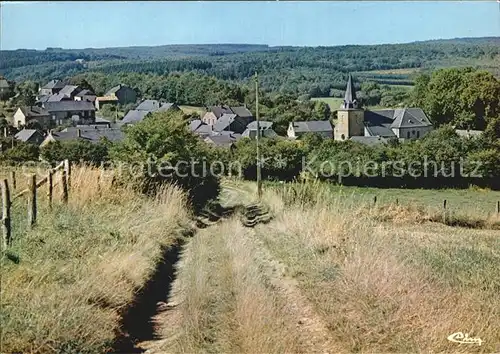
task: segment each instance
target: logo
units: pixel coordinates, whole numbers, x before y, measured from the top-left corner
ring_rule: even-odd
[[[457,332],[448,336],[447,339],[452,342],[464,344],[478,344],[479,346],[484,342],[479,337],[475,338],[469,337],[469,333]]]

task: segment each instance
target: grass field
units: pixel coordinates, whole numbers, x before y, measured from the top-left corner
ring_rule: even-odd
[[[188,114],[195,113],[200,115],[201,118],[206,112],[206,108],[204,107],[194,106],[182,105],[178,107],[186,114]]]
[[[396,203],[396,198],[400,204],[412,205],[427,208],[431,210],[440,210],[443,205],[443,201],[447,199],[447,208],[460,213],[480,216],[486,218],[491,213],[495,213],[497,201],[500,201],[500,191],[494,191],[476,188],[464,189],[443,189],[439,190],[419,189],[392,189],[361,187],[340,186],[331,184],[324,184],[332,198],[339,197],[357,203],[371,203],[376,195],[378,204],[384,205]]]
[[[1,324],[2,335],[1,352],[60,353],[89,353],[108,352],[121,331],[120,322],[122,312],[132,301],[138,289],[144,286],[162,256],[162,247],[170,247],[179,236],[179,229],[188,222],[188,213],[184,203],[184,196],[177,188],[168,187],[154,199],[148,199],[129,190],[121,189],[111,185],[110,178],[101,178],[100,189],[95,186],[100,171],[88,168],[74,168],[72,175],[68,207],[60,202],[60,184],[54,187],[55,198],[53,210],[48,210],[44,186],[39,191],[37,226],[30,230],[26,224],[26,201],[22,199],[14,201],[12,213],[13,242],[1,260]],[[23,188],[23,179],[19,179],[18,190]]]
[[[234,216],[199,232],[183,251],[167,310],[159,312],[157,318],[159,339],[140,344],[148,353],[183,352],[228,352],[251,353],[260,352],[321,353],[376,352],[497,352],[500,339],[498,334],[500,305],[496,297],[500,287],[500,240],[496,230],[450,227],[440,223],[419,221],[412,208],[403,205],[377,208],[361,202],[358,189],[351,190],[353,196],[345,197],[323,185],[295,185],[296,193],[275,185],[265,185],[263,198],[275,217],[270,223],[246,229]],[[225,183],[222,200],[226,205],[255,201],[256,188],[254,183],[233,181]],[[449,335],[460,330],[484,341],[481,346],[456,344],[446,340]],[[457,195],[457,200],[465,200],[483,192],[468,191],[463,195]],[[424,199],[430,201],[438,198],[428,194],[417,192]],[[393,218],[382,218],[389,210]],[[442,191],[446,197],[454,194],[449,191]],[[403,193],[393,194],[404,198]]]
[[[313,101],[319,101],[324,102],[328,104],[330,108],[330,110],[336,110],[340,107],[343,102],[343,98],[331,97],[314,97],[310,99]]]
[[[397,74],[398,75],[407,75],[420,72],[422,70],[419,68],[404,68],[400,69],[395,69],[379,70],[365,71],[355,73],[360,75],[367,74],[391,75]]]
[[[149,305],[154,309],[144,323],[132,318],[138,327],[151,324],[153,333],[134,345],[151,353],[261,353],[436,352],[481,353],[498,352],[500,320],[500,268],[499,216],[491,215],[489,207],[500,198],[500,193],[484,190],[412,190],[341,187],[324,183],[309,182],[300,184],[265,183],[262,201],[273,217],[270,222],[247,228],[237,212],[207,224],[182,246],[174,275],[164,275],[153,288],[159,293]],[[161,262],[177,262],[162,257],[161,247],[170,247],[190,223],[183,194],[171,186],[153,200],[113,186],[105,179],[99,192],[94,188],[98,170],[74,168],[69,207],[57,202],[52,212],[40,200],[40,221],[33,230],[16,226],[13,243],[2,263],[2,351],[85,353],[109,352],[116,337],[125,329],[120,327],[123,309],[130,305]],[[256,183],[224,179],[220,202],[226,208],[256,202]],[[445,199],[460,212],[459,218],[482,218],[489,221],[473,228],[453,227],[428,217]],[[449,342],[446,337],[458,330],[483,340],[482,346]],[[22,224],[26,206],[19,202],[14,208],[14,226]]]

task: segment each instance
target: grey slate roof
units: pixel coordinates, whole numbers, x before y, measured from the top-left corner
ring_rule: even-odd
[[[200,120],[194,120],[190,122],[190,130],[194,133],[198,135],[205,136],[211,135],[213,133],[212,128],[211,126],[204,123]]]
[[[213,130],[217,132],[223,131],[224,129],[228,128],[231,123],[233,122],[237,115],[233,114],[229,114],[225,113],[217,120],[213,127]]]
[[[371,136],[379,136],[387,138],[397,137],[391,129],[391,126],[393,122],[394,110],[386,109],[385,110],[365,111],[364,116],[364,124],[367,131]]]
[[[53,132],[49,134],[57,141],[67,141],[80,139],[89,141],[93,143],[98,143],[101,137],[105,137],[109,140],[113,142],[119,141],[123,139],[125,135],[120,129],[88,129],[80,129],[80,137],[78,137],[78,129],[74,128],[66,131],[58,132]]]
[[[269,128],[267,129],[261,130],[261,137],[272,138],[274,138],[278,136],[276,132],[273,129]],[[251,130],[247,128],[242,134],[242,137],[247,137],[252,139],[256,138],[257,130],[255,129]]]
[[[179,108],[173,103],[162,103],[160,107],[160,108],[156,111],[161,112],[167,111],[171,109],[175,109]]]
[[[329,121],[300,121],[296,122],[292,122],[294,130],[296,133],[319,132],[329,132],[333,131],[333,127]]]
[[[261,130],[267,129],[271,129],[273,125],[273,122],[267,121],[259,121],[259,125]],[[246,128],[250,130],[257,130],[257,123],[258,122],[254,121],[250,123],[249,123]]]
[[[46,102],[58,102],[62,101],[66,99],[67,100],[68,98],[69,97],[64,94],[60,93],[52,95],[47,96],[47,98],[43,101]]]
[[[58,80],[51,80],[44,86],[41,88],[46,89],[60,88],[62,89],[65,85],[62,81]]]
[[[232,110],[227,106],[211,106],[210,108],[209,106],[209,111],[211,111],[215,115],[217,119],[221,117],[224,114],[233,114]]]
[[[355,88],[352,79],[352,75],[349,73],[348,81],[345,93],[344,101],[342,107],[342,108],[346,109],[353,108],[357,108],[357,101],[356,97]]]
[[[252,113],[245,107],[244,106],[240,106],[238,107],[230,107],[230,108],[232,112],[240,117],[244,118],[248,118],[253,117]]]
[[[95,92],[94,94],[91,90],[85,89],[82,90],[75,95],[75,96],[80,97],[82,97],[86,95],[91,95],[95,96]]]
[[[59,92],[59,94],[63,94],[69,96],[75,92],[75,91],[79,90],[79,87],[74,85],[65,85]]]
[[[22,106],[24,107],[19,107],[25,116],[26,117],[34,118],[39,117],[43,117],[50,116],[49,112],[45,109],[41,107],[35,106]]]
[[[394,121],[391,125],[392,128],[401,128],[424,127],[432,125],[421,108],[403,108],[401,109],[394,109]]]
[[[147,99],[149,100],[145,100],[138,105],[135,109],[135,110],[142,111],[154,111],[159,109],[160,107],[160,102],[156,100],[151,100]]]
[[[37,133],[37,130],[35,129],[24,129],[20,131],[15,135],[15,137],[16,139],[24,142],[28,141],[33,135]]]
[[[213,135],[209,136],[204,139],[205,142],[214,144],[215,146],[222,147],[228,147],[232,145],[237,139],[231,135],[227,134],[222,134],[220,135]]]
[[[71,111],[96,111],[94,106],[91,102],[85,101],[77,101],[67,100],[69,101],[51,102],[47,102],[43,104],[45,109],[50,112]]]
[[[371,110],[366,110],[364,114],[364,124],[367,131],[371,136],[379,136],[388,138],[397,137],[392,130],[392,128],[407,128],[432,126],[432,124],[420,108],[404,108],[400,109],[386,109],[369,111]]]
[[[41,95],[43,96],[39,96],[38,101],[37,99],[36,103],[44,103],[48,101],[51,96],[52,95]]]
[[[143,120],[147,115],[151,113],[150,111],[144,110],[130,110],[124,117],[120,122],[120,124],[134,124]]]
[[[354,136],[349,139],[349,140],[372,146],[374,145],[383,144],[387,143],[387,139],[383,137],[377,136]]]

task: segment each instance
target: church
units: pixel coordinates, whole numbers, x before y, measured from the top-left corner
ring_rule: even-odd
[[[334,129],[334,140],[352,140],[367,143],[395,138],[403,140],[417,139],[424,136],[434,128],[432,124],[421,108],[406,108],[371,110],[366,110],[359,106],[351,74],[349,74],[344,100],[340,108],[337,112],[337,123]]]

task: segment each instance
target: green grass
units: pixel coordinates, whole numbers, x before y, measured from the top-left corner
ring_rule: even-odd
[[[180,105],[179,108],[186,114],[196,113],[200,115],[200,117],[203,116],[206,111],[206,108],[204,107],[198,106]]]
[[[314,97],[310,99],[313,101],[319,101],[324,102],[328,104],[330,108],[330,110],[337,110],[340,106],[342,104],[343,100],[342,98],[332,97]]]
[[[447,200],[447,208],[450,212],[454,212],[478,217],[485,218],[496,211],[496,204],[500,199],[500,191],[493,191],[485,189],[474,188],[464,189],[411,189],[389,188],[356,187],[335,185],[335,184],[325,182],[320,184],[321,187],[326,188],[332,197],[339,195],[348,200],[354,203],[373,203],[375,197],[377,197],[377,205],[383,205],[394,204],[398,200],[399,204],[416,206],[431,210],[435,210],[442,209],[444,200]],[[269,187],[277,184],[269,182]]]

